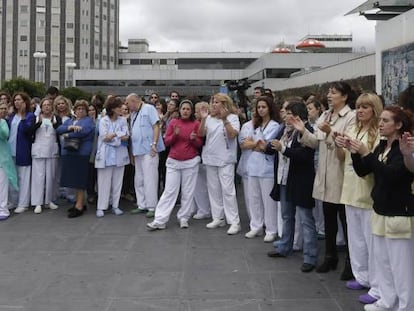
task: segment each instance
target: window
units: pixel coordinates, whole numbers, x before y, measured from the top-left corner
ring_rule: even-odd
[[[41,28],[45,28],[45,20],[39,20],[39,27]]]
[[[74,24],[72,23],[67,23],[67,28],[69,29],[73,29],[74,28]]]
[[[23,54],[23,50],[19,50],[19,56],[21,56],[22,58]]]
[[[72,37],[67,37],[66,41],[68,42],[66,43],[73,43],[74,42],[74,38]]]
[[[28,25],[28,21],[26,20],[20,20],[20,27],[27,27]]]
[[[45,36],[37,36],[36,41],[40,42],[44,42],[45,40]]]
[[[85,59],[88,59],[88,52],[85,52]]]
[[[20,41],[27,41],[27,35],[23,35],[21,36],[20,37]]]
[[[26,5],[21,5],[20,8],[20,12],[23,13],[28,13],[28,6]]]

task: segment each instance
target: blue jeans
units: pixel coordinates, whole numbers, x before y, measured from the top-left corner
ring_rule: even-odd
[[[282,238],[274,243],[280,253],[286,256],[290,255],[293,251],[293,245],[295,229],[295,221],[296,207],[300,215],[302,229],[303,231],[303,249],[304,263],[316,265],[318,252],[317,243],[317,235],[314,217],[311,208],[304,208],[299,206],[295,206],[290,202],[286,200],[286,186],[282,185],[280,187],[280,201],[283,224]]]

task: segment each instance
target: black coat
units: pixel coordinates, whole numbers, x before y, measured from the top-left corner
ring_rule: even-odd
[[[305,208],[313,208],[315,204],[312,196],[313,186],[315,176],[314,163],[314,149],[303,145],[298,142],[298,133],[295,133],[290,147],[287,147],[283,155],[289,158],[290,162],[286,188],[287,192],[287,200],[297,206]],[[277,182],[277,173],[279,161],[279,152],[276,152],[274,165],[275,175],[275,183],[270,195],[275,201],[280,201],[280,186]],[[313,129],[309,123],[306,123],[305,126],[309,131],[313,132]],[[277,138],[280,139],[283,134],[283,128]]]
[[[382,140],[373,152],[362,158],[359,154],[351,154],[354,169],[358,176],[362,177],[372,172],[374,175],[374,186],[371,193],[374,203],[373,208],[377,214],[387,216],[414,216],[414,197],[411,191],[411,185],[413,180],[413,176],[404,165],[403,156],[400,151],[399,146],[399,141],[395,140],[392,144],[391,148],[386,157],[385,163],[378,159],[380,154],[385,150],[387,141]]]

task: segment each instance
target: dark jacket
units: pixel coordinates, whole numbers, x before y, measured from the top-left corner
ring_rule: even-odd
[[[386,157],[385,163],[379,160],[379,155],[385,150],[387,141],[382,140],[373,152],[362,158],[359,154],[352,154],[353,167],[358,176],[364,176],[372,172],[374,175],[374,186],[371,193],[374,203],[373,208],[377,214],[387,216],[414,216],[414,197],[411,192],[411,185],[413,180],[413,176],[404,165],[403,156],[400,151],[398,139],[393,142],[390,150]]]
[[[16,165],[21,166],[31,166],[32,160],[31,156],[32,134],[32,127],[35,121],[35,115],[30,112],[26,112],[25,119],[20,121],[18,126],[16,146]],[[8,120],[9,129],[16,114],[12,114]]]
[[[286,188],[287,201],[292,202],[295,206],[299,206],[305,208],[314,208],[314,200],[312,196],[313,185],[315,176],[314,163],[314,149],[304,146],[298,142],[298,133],[295,133],[290,147],[287,147],[283,155],[289,158],[290,162]],[[275,171],[275,183],[270,195],[275,201],[280,201],[280,186],[277,182],[277,173],[279,161],[279,152],[276,152],[274,167]],[[305,125],[308,130],[313,132],[313,129],[308,122]],[[277,138],[280,139],[283,134],[283,129],[282,129]]]

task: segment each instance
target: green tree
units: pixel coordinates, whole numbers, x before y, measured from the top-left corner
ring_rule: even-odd
[[[17,92],[23,92],[27,93],[30,97],[41,97],[41,99],[44,95],[45,97],[46,91],[44,84],[39,82],[35,82],[30,80],[25,79],[21,77],[17,77],[17,78],[9,80],[3,82],[1,89],[2,90],[7,92],[11,95],[12,95]]]
[[[91,97],[91,94],[80,89],[76,87],[70,87],[63,89],[60,93],[60,95],[62,95],[69,99],[74,103],[76,100],[81,99],[85,99],[89,101]]]

